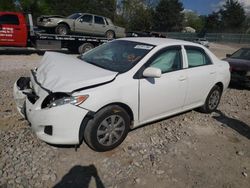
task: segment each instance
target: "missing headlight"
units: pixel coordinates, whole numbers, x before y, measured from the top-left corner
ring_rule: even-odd
[[[44,100],[41,106],[41,108],[46,108],[50,107],[50,104],[54,102],[56,100],[68,97],[69,97],[71,96],[65,93],[59,92],[56,93],[53,93],[47,96]]]

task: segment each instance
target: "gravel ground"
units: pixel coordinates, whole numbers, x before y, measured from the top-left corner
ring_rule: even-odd
[[[28,70],[35,66],[42,57],[35,53],[22,51],[17,53],[0,51],[0,169],[0,187],[114,187],[207,187],[215,187],[232,188],[237,187],[246,188],[250,187],[250,111],[250,91],[243,88],[237,89],[229,88],[223,97],[217,112],[207,115],[194,111],[190,111],[131,131],[122,145],[110,152],[98,153],[91,150],[83,143],[77,151],[72,147],[55,147],[38,140],[31,130],[27,122],[16,111],[12,95],[12,86],[18,77],[29,74]],[[210,48],[219,58],[225,57],[225,53],[231,53],[239,47],[234,45],[212,44]]]

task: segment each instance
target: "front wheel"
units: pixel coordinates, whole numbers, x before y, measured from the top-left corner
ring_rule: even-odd
[[[200,109],[200,111],[206,113],[210,113],[216,110],[219,104],[222,92],[222,89],[217,85],[215,85],[211,90],[208,95],[206,99],[205,103]]]
[[[69,27],[65,24],[59,24],[55,29],[56,34],[62,35],[66,35],[69,34]]]
[[[130,122],[130,118],[128,114],[124,109],[119,106],[115,105],[111,105],[113,106],[108,106],[102,109],[98,112],[95,115],[93,119],[89,120],[86,127],[84,131],[84,138],[86,143],[93,149],[97,151],[106,151],[114,149],[116,147],[121,144],[128,134]]]

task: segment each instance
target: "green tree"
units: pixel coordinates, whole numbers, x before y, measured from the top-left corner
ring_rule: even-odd
[[[0,3],[0,11],[15,11],[15,5],[13,0],[1,0]]]
[[[205,24],[205,22],[202,16],[199,16],[197,13],[193,12],[185,12],[184,15],[184,26],[187,27],[188,27],[188,26],[193,28],[198,32],[200,32],[203,28]]]
[[[183,4],[178,0],[160,0],[160,1],[156,7],[154,17],[154,29],[160,31],[178,31],[182,30],[183,16],[183,12],[182,14],[183,8]]]
[[[224,29],[224,31],[231,32],[237,32],[242,31],[246,17],[244,9],[240,3],[236,0],[227,0],[225,4],[223,6],[220,11],[222,24]]]
[[[122,25],[126,27],[127,30],[132,30],[143,31],[148,30],[152,28],[152,14],[153,10],[149,5],[150,1],[148,0],[123,0],[119,5],[118,14],[120,18],[120,21],[124,21]]]
[[[49,0],[45,0],[45,4],[49,6],[48,7],[47,12],[50,12],[50,14],[57,14],[67,16],[73,13],[78,12],[86,12],[101,15],[106,16],[112,19],[115,17],[116,5],[116,0],[71,0],[70,2],[67,0],[52,0],[54,1]]]
[[[208,17],[206,19],[205,28],[207,32],[222,32],[221,27],[222,22],[221,24],[220,14],[217,12],[213,12],[212,14],[208,15]]]

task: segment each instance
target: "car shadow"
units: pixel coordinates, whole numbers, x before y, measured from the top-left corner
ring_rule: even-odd
[[[232,118],[229,117],[225,115],[225,114],[218,110],[216,110],[217,115],[214,115],[213,118],[222,123],[222,126],[226,126],[231,128],[232,129],[236,131],[243,136],[249,139],[250,139],[250,129],[249,125],[248,125],[245,123],[239,120]]]
[[[99,176],[96,168],[94,165],[84,166],[77,165],[70,169],[70,170],[61,180],[61,181],[54,186],[52,187],[55,188],[88,188],[90,185],[91,179],[94,178],[96,188],[104,188],[104,185]]]

